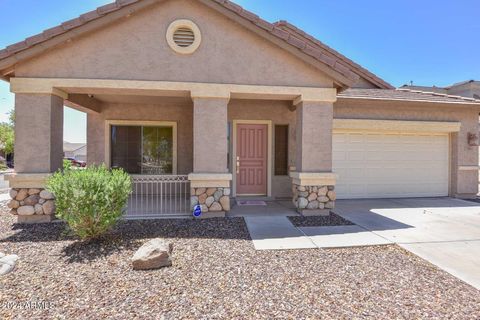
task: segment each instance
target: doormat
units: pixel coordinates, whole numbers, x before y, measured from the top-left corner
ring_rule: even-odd
[[[267,204],[265,201],[249,200],[238,200],[236,201],[238,206],[267,206]]]

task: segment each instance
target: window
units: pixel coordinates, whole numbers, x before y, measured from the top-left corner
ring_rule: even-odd
[[[284,176],[288,175],[288,133],[289,129],[288,125],[275,125],[275,152],[274,156],[275,160],[275,176]]]
[[[157,175],[174,173],[174,128],[171,126],[142,126],[112,125],[110,137],[111,155],[111,168],[123,168],[127,173],[134,174]]]

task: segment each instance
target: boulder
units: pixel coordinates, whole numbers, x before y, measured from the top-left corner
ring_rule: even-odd
[[[149,241],[139,248],[132,258],[132,265],[134,270],[145,270],[156,269],[172,265],[171,255],[173,248],[172,244],[162,239],[154,239]]]
[[[221,197],[219,201],[224,211],[230,211],[230,200],[228,196],[224,196],[222,197]]]
[[[54,213],[55,209],[55,204],[53,200],[48,200],[42,205],[43,211],[45,215],[52,215]]]
[[[17,259],[18,261],[18,256],[16,255],[11,255],[5,256],[3,253],[0,257],[0,276],[6,275],[14,270]]]
[[[223,193],[224,193],[225,196],[229,196],[231,193],[231,189],[229,188],[225,188]]]
[[[28,190],[26,189],[20,189],[17,194],[15,199],[19,201],[23,201],[28,195]]]
[[[303,192],[306,191],[306,187],[304,186],[298,186],[297,189],[299,192]]]
[[[22,206],[17,209],[17,214],[19,215],[26,216],[33,215],[35,214],[35,210],[33,206]]]
[[[52,200],[54,199],[54,195],[50,192],[46,190],[42,190],[40,193],[40,197],[47,200]]]

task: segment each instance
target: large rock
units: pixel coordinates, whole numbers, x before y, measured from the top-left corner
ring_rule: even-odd
[[[205,204],[207,197],[208,197],[206,193],[204,193],[199,196],[198,197],[199,203],[201,204]]]
[[[42,190],[40,193],[40,197],[47,200],[52,200],[54,199],[54,195],[50,192],[46,190]]]
[[[17,209],[17,214],[20,215],[25,216],[34,215],[35,213],[35,211],[33,206],[22,206]]]
[[[54,213],[55,209],[55,204],[53,200],[48,200],[42,205],[43,211],[45,215],[52,215]]]
[[[10,255],[6,256],[2,253],[0,256],[0,276],[6,275],[7,274],[14,270],[17,259],[18,261],[18,256],[14,255]]]
[[[171,258],[170,258],[173,248],[172,244],[162,239],[154,239],[149,241],[139,248],[132,258],[132,264],[134,270],[144,270],[157,269],[162,267],[171,266],[172,264]]]

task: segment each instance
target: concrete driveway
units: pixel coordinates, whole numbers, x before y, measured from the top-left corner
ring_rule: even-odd
[[[451,198],[418,198],[416,199],[386,199],[364,200],[338,200],[334,212],[377,235],[395,243],[464,281],[480,290],[480,204]]]

